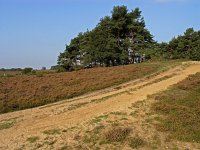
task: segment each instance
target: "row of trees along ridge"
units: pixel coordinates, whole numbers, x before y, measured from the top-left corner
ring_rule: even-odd
[[[153,37],[150,33],[145,27],[145,23],[144,19],[141,15],[141,11],[137,8],[129,12],[126,6],[115,6],[112,11],[112,16],[106,16],[102,18],[96,27],[92,31],[88,31],[84,33],[79,33],[79,35],[73,39],[71,41],[69,45],[66,45],[66,48],[63,53],[60,53],[58,60],[58,65],[62,66],[66,70],[72,70],[76,68],[83,67],[106,66],[111,66],[125,64],[133,63],[134,56],[136,52],[151,46],[154,42]]]
[[[79,35],[73,39],[71,41],[69,45],[66,45],[66,49],[58,57],[58,68],[70,71],[78,68],[100,66],[109,66],[122,65],[127,64],[134,63],[138,53],[144,53],[148,56],[154,59],[181,59],[200,60],[200,31],[196,31],[192,28],[188,28],[183,35],[177,37],[172,39],[169,43],[159,43],[154,41],[153,37],[150,33],[145,27],[145,23],[144,19],[141,15],[141,11],[137,8],[131,11],[128,10],[126,6],[115,6],[112,11],[110,16],[106,16],[100,20],[96,27],[92,30],[84,33],[79,33]]]

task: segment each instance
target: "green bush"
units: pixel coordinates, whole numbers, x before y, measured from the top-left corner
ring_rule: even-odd
[[[33,70],[33,68],[24,68],[22,72],[24,74],[28,74],[32,72]]]

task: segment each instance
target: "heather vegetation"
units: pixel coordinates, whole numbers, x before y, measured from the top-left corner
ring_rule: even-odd
[[[179,83],[174,87],[166,92],[164,92],[156,97],[157,102],[152,107],[155,112],[161,115],[159,119],[159,124],[156,125],[158,130],[163,132],[164,131],[170,133],[170,138],[174,138],[174,139],[183,141],[200,143],[200,115],[199,117],[200,111],[200,73],[195,74],[189,77],[185,80]]]
[[[52,71],[47,70],[44,66],[41,71],[36,71],[32,68],[27,68],[21,69],[19,68],[7,70],[3,68],[0,71],[0,109],[0,113],[5,112],[33,107],[80,95],[92,91],[118,84],[138,78],[159,70],[161,68],[167,63],[156,63],[149,62],[142,65],[135,65],[116,67],[107,69],[106,67],[113,66],[123,65],[145,61],[151,58],[152,60],[175,59],[185,59],[200,60],[200,31],[195,31],[191,28],[187,29],[184,35],[174,38],[168,43],[158,43],[152,39],[153,37],[146,27],[144,19],[139,8],[129,11],[126,6],[115,6],[112,11],[110,16],[104,16],[93,30],[81,33],[71,41],[69,45],[66,45],[66,49],[58,56],[58,65],[51,67]],[[81,68],[91,68],[94,67],[99,67],[88,71],[84,70],[78,71],[71,74],[59,74],[52,70],[68,71],[77,70]]]
[[[115,85],[135,79],[143,77],[154,72],[159,71],[169,65],[173,65],[175,62],[164,62],[162,63],[159,62],[155,63],[145,63],[136,65],[118,66],[110,68],[94,68],[87,70],[81,70],[73,72],[65,73],[48,73],[31,75],[27,74],[21,75],[17,75],[10,77],[4,77],[0,78],[0,113],[2,113],[29,108],[35,107],[65,99],[74,97],[82,94],[101,89]]]

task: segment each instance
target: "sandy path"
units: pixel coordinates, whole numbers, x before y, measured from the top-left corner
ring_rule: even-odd
[[[126,84],[121,85],[121,88],[117,89],[113,89],[105,90],[102,92],[96,92],[95,94],[91,94],[79,97],[77,101],[63,101],[58,103],[36,108],[0,115],[0,121],[12,118],[17,118],[15,123],[13,127],[6,129],[0,131],[0,149],[12,149],[18,145],[22,144],[21,142],[27,139],[31,135],[36,135],[41,134],[44,130],[48,129],[63,128],[70,127],[88,120],[92,118],[107,112],[126,110],[134,102],[146,99],[148,95],[154,94],[167,89],[170,86],[175,84],[181,81],[190,75],[195,73],[200,72],[200,64],[193,64],[187,67],[179,66],[155,76],[148,79],[142,79],[130,82]],[[81,103],[85,103],[85,105],[72,110],[68,110],[69,107]],[[102,99],[104,96],[105,100],[98,103],[98,99]],[[95,102],[91,102],[91,100],[96,100]]]

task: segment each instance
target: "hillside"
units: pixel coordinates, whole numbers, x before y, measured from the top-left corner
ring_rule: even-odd
[[[194,62],[183,64],[179,63],[167,70],[165,64],[165,69],[152,75],[140,77],[125,84],[122,84],[115,87],[84,95],[77,98],[67,100],[36,108],[4,114],[0,114],[0,149],[77,149],[163,149],[200,149],[198,132],[199,133],[198,121],[199,105],[194,105],[199,97],[198,93],[199,87],[199,77],[200,65]],[[186,111],[191,119],[187,120],[183,118],[184,116],[177,116],[181,113],[168,114],[166,110],[175,110],[180,108],[181,112]],[[166,124],[171,117],[167,115],[173,115],[174,119],[171,126],[164,126],[171,124]],[[183,123],[189,125],[185,129],[181,126],[173,126]],[[169,104],[175,103],[176,98],[181,99],[175,104],[176,108]],[[171,91],[165,92],[171,85],[175,85]],[[196,92],[195,97],[188,99],[189,95]],[[181,128],[186,131],[180,138]],[[181,138],[188,132],[189,138]],[[168,97],[167,93],[174,98]],[[194,135],[195,131],[198,134]]]
[[[96,68],[81,70],[73,72],[57,73],[48,74],[30,75],[14,75],[10,77],[0,77],[0,113],[1,113],[35,107],[65,99],[70,98],[96,90],[102,89],[108,87],[115,85],[135,79],[140,78],[157,71],[164,69],[165,66],[170,65],[174,66],[174,62],[164,62],[162,63],[158,62],[153,63],[147,63],[131,65],[120,66],[105,68]]]
[[[110,0],[57,0],[0,0],[0,14],[2,14],[0,26],[0,138],[0,150],[200,150],[200,26],[199,21],[200,7],[200,0]]]

